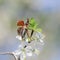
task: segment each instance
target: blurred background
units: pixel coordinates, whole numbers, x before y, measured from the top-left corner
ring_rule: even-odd
[[[16,34],[17,36],[16,28],[17,30],[16,21],[23,19],[24,20],[26,20],[28,18],[34,17],[39,25],[39,27],[41,27],[43,31],[43,33],[44,33],[46,37],[45,38],[45,46],[44,46],[42,51],[41,51],[40,55],[35,58],[31,58],[31,60],[60,60],[60,0],[0,0],[0,52],[13,51],[18,47],[19,43],[20,42],[16,40]],[[5,55],[4,57],[4,55],[0,55],[0,60],[14,60],[12,56]]]

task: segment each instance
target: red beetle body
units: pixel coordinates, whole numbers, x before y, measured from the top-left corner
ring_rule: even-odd
[[[17,26],[24,26],[24,21],[23,20],[19,20],[17,23]]]

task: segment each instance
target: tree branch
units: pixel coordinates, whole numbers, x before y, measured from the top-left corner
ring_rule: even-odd
[[[19,60],[18,59],[13,53],[14,52],[0,52],[0,55],[4,55],[8,54],[13,56],[15,60]]]

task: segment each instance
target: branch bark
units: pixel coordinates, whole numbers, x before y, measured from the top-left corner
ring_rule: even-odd
[[[20,57],[15,56],[13,52],[0,52],[0,55],[7,55],[5,54],[12,55],[13,56],[15,60],[20,60]]]

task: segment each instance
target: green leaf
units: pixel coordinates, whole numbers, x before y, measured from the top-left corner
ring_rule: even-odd
[[[35,31],[40,32],[42,32],[42,29],[41,28],[37,28],[36,30],[35,28]]]
[[[36,28],[38,24],[36,22],[34,18],[31,18],[29,22],[29,28],[33,28],[34,30]]]

